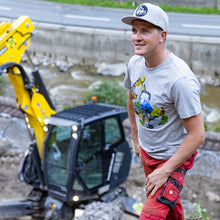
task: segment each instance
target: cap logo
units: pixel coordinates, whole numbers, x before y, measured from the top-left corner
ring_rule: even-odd
[[[141,17],[147,14],[148,10],[147,6],[143,5],[142,5],[138,7],[135,13],[137,15],[135,16]]]

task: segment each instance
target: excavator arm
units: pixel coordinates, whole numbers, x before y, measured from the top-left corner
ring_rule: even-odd
[[[26,120],[28,128],[33,130],[33,138],[36,142],[39,155],[41,160],[43,159],[43,145],[47,129],[45,125],[45,119],[56,113],[55,108],[52,103],[39,73],[36,67],[32,72],[33,78],[33,82],[31,82],[23,67],[19,64],[21,60],[23,53],[26,51],[30,44],[30,40],[33,35],[34,26],[28,16],[20,16],[14,23],[10,23],[2,22],[0,25],[0,74],[7,73],[12,84],[16,95],[16,107],[26,114]]]
[[[34,27],[31,21],[28,16],[20,16],[15,22],[11,23],[2,22],[0,25],[0,65],[1,65],[7,62],[13,62],[20,63],[22,56],[22,55],[29,46],[30,44],[30,38],[32,37],[33,33]]]

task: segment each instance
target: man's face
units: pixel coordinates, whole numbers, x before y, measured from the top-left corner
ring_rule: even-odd
[[[161,30],[160,32],[155,26],[150,23],[144,21],[136,20],[133,22],[132,29],[132,42],[135,50],[135,54],[138,55],[140,55],[146,57],[150,56],[157,52],[157,51],[159,44]]]

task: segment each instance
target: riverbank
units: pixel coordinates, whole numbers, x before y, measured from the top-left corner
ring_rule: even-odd
[[[127,63],[129,59],[133,54],[133,47],[131,43],[131,32],[120,30],[110,30],[102,29],[67,26],[42,23],[35,23],[37,33],[32,40],[29,50],[32,55],[43,56],[47,56],[55,59],[59,59],[71,62],[76,62],[84,64],[91,64],[104,62],[108,64]],[[168,49],[187,62],[195,73],[203,75],[205,77],[212,77],[220,74],[220,46],[220,39],[213,37],[190,36],[178,35],[168,35],[166,43]]]
[[[126,70],[126,62],[114,64],[112,64],[101,62],[100,63],[96,62],[89,65],[81,63],[64,61],[65,60],[54,59],[43,54],[42,57],[38,56],[31,56],[34,64],[38,69],[46,86],[53,103],[56,107],[57,111],[61,110],[64,108],[84,104],[85,96],[91,87],[102,81],[112,82],[116,80],[122,84]],[[220,107],[219,99],[220,87],[220,77],[214,75],[203,75],[205,74],[197,75],[196,75],[201,85],[201,94],[200,92],[202,106],[203,118],[207,129],[212,129],[219,125],[220,117],[219,111]],[[10,97],[15,99],[14,89],[9,80],[7,75],[3,75],[4,79],[1,84],[0,92],[3,96]],[[32,70],[28,64],[24,56],[21,64],[28,74],[30,74]]]

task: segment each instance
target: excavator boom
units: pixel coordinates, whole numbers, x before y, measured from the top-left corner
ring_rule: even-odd
[[[0,74],[7,73],[12,84],[16,95],[16,102],[17,108],[26,114],[26,121],[29,129],[33,129],[33,140],[36,139],[38,151],[39,155],[42,161],[43,155],[43,145],[46,133],[46,129],[45,125],[44,120],[50,116],[55,113],[55,108],[52,103],[50,99],[40,75],[36,67],[32,72],[32,73],[35,82],[31,82],[23,67],[19,65],[23,54],[27,49],[29,47],[31,38],[33,34],[34,27],[29,17],[27,16],[20,16],[15,22],[11,23],[2,22],[0,25]]]
[[[0,65],[1,65],[8,62],[13,62],[20,63],[22,56],[22,55],[29,46],[30,44],[30,38],[32,37],[33,33],[34,27],[29,17],[27,16],[20,16],[16,21],[11,24],[11,23],[2,22],[0,25]]]

